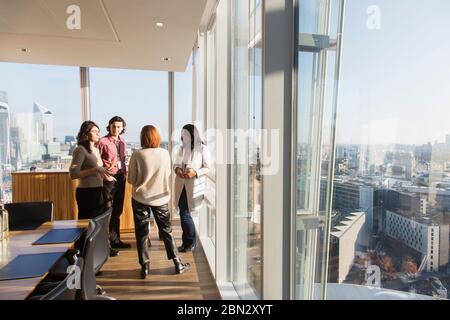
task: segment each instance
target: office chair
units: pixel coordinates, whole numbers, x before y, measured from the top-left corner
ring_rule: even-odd
[[[55,283],[51,283],[45,282],[37,287],[33,295],[28,300],[75,300],[76,298],[77,289],[74,282],[74,287],[69,288],[68,284],[72,277],[76,275],[76,268],[71,273],[67,274],[65,278],[60,281]],[[75,264],[78,270],[82,272],[84,263],[82,258],[78,258]]]
[[[44,223],[49,221],[53,221],[53,202],[48,201],[46,202],[23,202],[9,203],[5,204],[5,208],[9,214],[9,228],[11,231],[26,230],[31,230],[37,228]]]
[[[84,265],[83,270],[81,274],[81,283],[80,300],[115,300],[114,298],[104,295],[99,295],[97,288],[95,274],[94,258],[95,254],[95,247],[98,243],[99,237],[101,234],[101,226],[92,220],[91,220],[90,224],[90,228],[94,230],[87,236],[83,252]]]
[[[110,251],[109,234],[109,226],[112,210],[111,208],[104,213],[94,218],[93,220],[100,228],[100,232],[98,236],[98,240],[96,241],[94,253],[94,266],[95,274],[99,273],[99,272],[102,267],[106,262],[108,260]]]

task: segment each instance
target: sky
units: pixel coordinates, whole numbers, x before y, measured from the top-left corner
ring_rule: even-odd
[[[397,143],[414,144],[438,141],[445,142],[445,135],[450,133],[450,43],[447,39],[450,28],[450,1],[446,0],[347,0],[343,52],[343,58],[338,118],[338,142],[381,144]],[[378,5],[380,10],[381,24],[379,30],[368,30],[367,25],[367,8],[372,5]]]
[[[390,144],[394,143],[419,144],[438,141],[443,143],[446,134],[450,134],[450,42],[446,40],[450,27],[450,0],[346,0],[346,8],[342,57],[337,124],[337,143],[372,144]],[[300,66],[299,91],[299,116],[304,118],[299,122],[299,135],[306,135],[311,115],[306,108],[310,103],[312,54],[301,53],[299,60]],[[300,15],[300,28],[302,32],[319,33],[316,27],[317,15],[313,14],[317,9],[318,0],[304,0],[303,11]],[[366,11],[374,4],[379,8],[380,29],[369,29],[367,23],[373,14]],[[331,113],[332,91],[328,90],[326,97],[327,105],[324,128],[331,128]],[[332,87],[334,72],[334,57],[331,53],[328,72],[327,86]],[[333,11],[332,36],[336,33],[336,10]]]
[[[110,118],[116,115],[122,116],[127,123],[127,132],[124,138],[130,142],[139,142],[139,134],[142,126],[149,124],[156,125],[160,130],[164,141],[168,141],[168,72],[97,68],[90,68],[91,118],[100,126],[101,134],[106,134],[106,127]],[[64,135],[76,135],[81,124],[81,105],[79,71],[79,67],[21,64],[0,62],[0,91],[6,91],[8,95],[10,113],[30,113],[33,109],[33,103],[37,102],[49,109],[54,114],[54,134],[60,141],[64,141]],[[190,62],[185,73],[175,73],[175,126],[179,127],[191,121],[192,113],[191,109],[192,99],[191,86],[192,68]]]
[[[444,140],[446,134],[450,134],[450,42],[446,40],[450,25],[450,0],[346,0],[346,8],[337,125],[337,143],[388,144],[394,143],[417,144]],[[91,88],[92,118],[99,123],[103,134],[109,118],[115,115],[122,115],[128,124],[127,140],[137,142],[140,129],[144,124],[156,124],[162,131],[163,139],[167,141],[167,72],[91,68]],[[0,63],[0,90],[7,91],[11,112],[31,112],[34,100],[53,111],[55,134],[60,140],[66,135],[76,135],[81,121],[79,79],[78,67],[53,66]],[[191,120],[191,68],[189,63],[186,73],[176,74],[175,123],[178,128]],[[299,114],[302,118],[299,124],[299,134],[306,135],[311,115],[306,111],[311,85],[308,72],[312,59],[306,55],[300,58],[301,74],[299,84]],[[302,0],[301,32],[315,32],[315,15],[310,4],[318,4],[320,0]],[[366,25],[371,16],[366,10],[373,5],[379,6],[380,14],[380,29],[370,30]],[[325,114],[325,128],[331,128],[330,108]],[[333,83],[333,62],[329,59],[329,85]],[[332,36],[336,33],[336,10],[333,10]],[[327,91],[327,104],[331,105],[332,91]],[[333,8],[336,8],[337,0],[333,0]]]

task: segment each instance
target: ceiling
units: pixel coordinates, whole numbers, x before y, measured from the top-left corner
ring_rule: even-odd
[[[191,49],[194,45],[198,31],[203,21],[207,21],[207,8],[211,6],[211,0],[9,0],[0,0],[0,61],[45,64],[154,70],[185,72]],[[77,5],[80,9],[80,29],[69,30],[66,23],[71,17],[71,12],[65,13],[70,5]],[[157,27],[156,22],[162,22],[165,26]],[[162,61],[167,56],[171,61]]]

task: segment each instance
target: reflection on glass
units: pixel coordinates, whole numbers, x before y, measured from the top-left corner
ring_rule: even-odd
[[[297,220],[297,286],[296,297],[300,299],[447,299],[450,280],[449,256],[450,192],[450,130],[448,126],[450,92],[446,89],[450,81],[448,60],[438,58],[450,54],[450,46],[438,41],[450,24],[444,12],[449,12],[450,4],[445,1],[392,1],[346,0],[342,50],[324,49],[319,52],[299,52],[298,93],[297,213],[301,218]],[[300,30],[302,30],[302,17],[309,17],[307,28],[311,29],[310,21],[319,21],[317,10],[307,11],[306,7],[317,8],[320,1],[300,1]],[[324,224],[308,229],[306,217],[321,216],[323,212]],[[324,16],[337,17],[335,1],[327,1],[331,11],[323,11]],[[312,139],[315,123],[320,123],[320,141]],[[327,73],[317,76],[320,67],[326,68]],[[319,89],[314,85],[322,80],[325,88]],[[328,33],[333,43],[332,22]],[[335,67],[342,56],[342,69]],[[439,47],[439,52],[425,48]],[[314,149],[322,151],[316,158]],[[322,252],[313,258],[310,253]],[[338,94],[329,88],[339,88]],[[318,58],[324,50],[329,53]],[[316,237],[306,236],[316,232]],[[335,120],[333,113],[337,109]]]
[[[235,136],[234,147],[234,164],[232,170],[232,199],[233,225],[233,264],[232,275],[233,283],[240,297],[244,299],[253,299],[261,297],[261,221],[262,181],[260,163],[261,146],[258,131],[262,125],[262,53],[261,48],[262,8],[261,1],[237,1],[233,2],[234,31],[233,40],[233,92],[234,98],[233,105],[233,123],[235,129],[242,129],[249,132],[248,136]]]
[[[67,169],[71,160],[71,153],[75,144],[75,137],[81,123],[80,100],[80,83],[78,67],[69,67],[42,65],[35,65],[12,63],[0,63],[0,127],[0,200],[7,202],[12,201],[11,177],[11,171],[29,170],[32,166],[41,169]]]

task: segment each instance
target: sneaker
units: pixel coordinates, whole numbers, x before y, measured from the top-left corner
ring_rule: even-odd
[[[126,249],[131,248],[131,245],[127,243],[122,242],[119,238],[119,240],[117,240],[113,242],[111,242],[111,247],[117,249]]]

